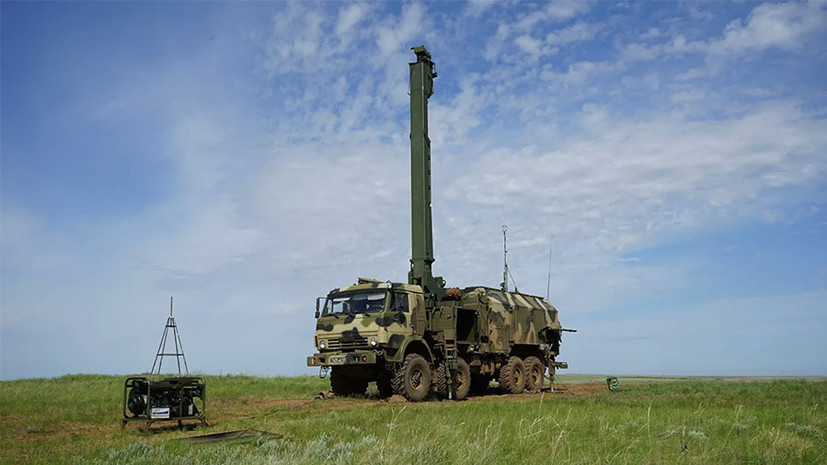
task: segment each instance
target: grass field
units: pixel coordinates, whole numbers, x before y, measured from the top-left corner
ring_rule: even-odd
[[[395,464],[686,463],[827,463],[827,379],[800,380],[620,377],[624,392],[609,393],[601,376],[561,375],[553,392],[512,396],[487,395],[460,402],[393,403],[374,398],[313,400],[313,395],[328,388],[327,381],[315,377],[267,378],[240,376],[207,377],[207,414],[210,425],[180,432],[174,425],[154,425],[149,431],[133,424],[120,429],[123,377],[74,375],[59,378],[0,382],[0,454],[2,463],[61,463],[178,464],[205,463],[300,464],[304,463]],[[180,442],[177,438],[242,429],[255,429],[284,435],[281,439],[197,445]]]

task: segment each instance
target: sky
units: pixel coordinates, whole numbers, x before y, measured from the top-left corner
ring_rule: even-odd
[[[431,121],[435,270],[451,287],[498,286],[502,276],[502,224],[508,225],[509,266],[519,291],[549,297],[567,328],[560,357],[574,373],[677,375],[827,375],[827,2],[499,2],[231,2],[28,2],[0,3],[0,379],[49,377],[72,373],[126,374],[150,371],[172,297],[190,371],[211,374],[299,375],[317,373],[304,365],[313,348],[315,298],[362,276],[405,282],[410,254],[408,63],[416,58],[409,47],[425,44],[439,71],[430,105]]]

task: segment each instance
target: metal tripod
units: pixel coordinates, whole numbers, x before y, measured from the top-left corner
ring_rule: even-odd
[[[179,374],[189,374],[185,355],[184,357],[183,347],[178,329],[173,316],[173,299],[171,296],[170,301],[170,313],[167,319],[164,331],[162,335],[158,350],[150,374],[156,374],[156,365],[157,367],[157,374],[161,374],[161,369],[164,357],[175,357]],[[172,329],[175,353],[166,353],[166,345],[170,328]],[[181,366],[183,360],[184,372],[182,373]]]

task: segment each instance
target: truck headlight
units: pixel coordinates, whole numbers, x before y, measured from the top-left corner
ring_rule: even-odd
[[[321,340],[319,343],[319,349],[323,350],[325,349],[327,345],[325,340]]]
[[[375,347],[378,345],[377,338],[375,337],[371,337],[369,342],[371,346]]]

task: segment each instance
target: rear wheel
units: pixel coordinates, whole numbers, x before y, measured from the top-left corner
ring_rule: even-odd
[[[407,355],[400,369],[396,371],[393,380],[393,391],[404,396],[409,400],[414,402],[425,400],[430,392],[431,384],[431,371],[428,362],[420,355],[415,353]]]
[[[523,362],[519,357],[511,356],[505,365],[500,368],[499,381],[500,386],[506,393],[517,394],[522,392],[525,388],[525,371]]]
[[[437,367],[435,371],[435,377],[434,384],[436,395],[441,399],[447,398],[448,394],[448,389],[447,374],[448,370],[446,361],[442,361]]]
[[[525,359],[524,364],[526,372],[526,389],[530,392],[539,392],[542,388],[543,382],[543,378],[545,371],[545,366],[539,358],[534,356],[530,356]]]
[[[454,393],[453,400],[462,400],[467,396],[471,387],[471,381],[470,368],[467,362],[463,358],[458,358],[457,367],[453,382]],[[447,399],[449,394],[448,377],[448,372],[447,363],[444,361],[437,367],[435,383],[436,387],[436,392],[439,398]]]
[[[471,386],[471,381],[470,368],[467,362],[463,358],[458,358],[458,367],[455,380],[456,400],[462,400],[467,397]]]

